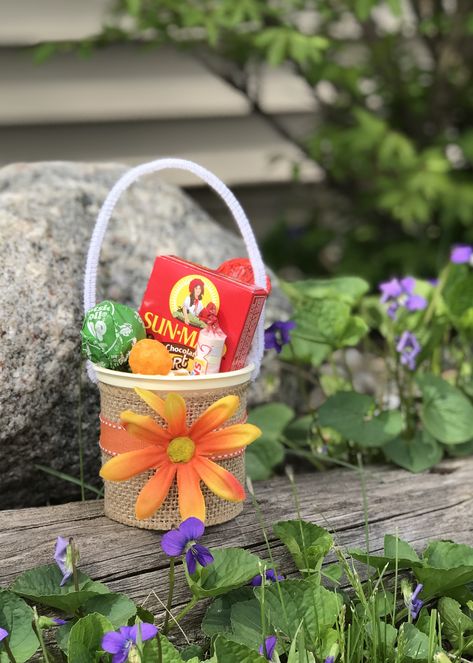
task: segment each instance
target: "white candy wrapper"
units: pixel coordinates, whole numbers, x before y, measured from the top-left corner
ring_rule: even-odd
[[[193,375],[206,374],[215,374],[219,372],[221,361],[224,351],[226,335],[216,324],[212,327],[208,326],[200,331],[198,338],[194,360]]]

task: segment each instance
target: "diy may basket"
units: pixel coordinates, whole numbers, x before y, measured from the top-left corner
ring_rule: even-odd
[[[264,310],[260,318],[246,367],[239,370],[209,375],[182,375],[155,376],[135,374],[106,369],[89,363],[88,368],[89,377],[99,385],[101,403],[100,422],[100,444],[103,464],[116,455],[130,450],[130,439],[120,420],[120,414],[127,409],[139,414],[151,416],[162,428],[166,423],[138,394],[135,389],[144,389],[164,399],[170,392],[178,393],[185,401],[187,426],[191,426],[207,408],[223,397],[231,395],[239,397],[239,407],[221,427],[246,422],[247,391],[251,381],[257,377],[264,348]],[[84,286],[84,308],[86,312],[96,304],[96,279],[101,246],[110,217],[122,193],[141,176],[169,168],[188,170],[203,179],[223,199],[233,216],[244,239],[258,287],[266,288],[266,273],[258,247],[246,215],[231,191],[211,172],[190,161],[173,158],[167,158],[140,165],[127,172],[113,187],[100,210],[92,237],[88,255]],[[175,478],[166,498],[152,516],[138,520],[135,511],[135,504],[138,494],[154,474],[154,470],[148,470],[126,481],[105,481],[105,514],[116,521],[141,528],[165,530],[175,527],[182,519],[179,509],[177,483]],[[205,504],[205,524],[211,525],[231,520],[243,510],[242,502],[226,501],[201,484]],[[212,461],[231,473],[244,486],[245,474],[244,449],[238,449],[230,453],[211,456]]]

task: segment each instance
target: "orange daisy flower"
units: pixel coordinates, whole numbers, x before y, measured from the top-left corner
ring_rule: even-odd
[[[186,423],[186,403],[179,394],[169,393],[164,401],[151,391],[136,388],[135,392],[168,424],[166,428],[161,427],[152,417],[138,414],[128,410],[121,413],[121,420],[128,433],[142,443],[147,442],[149,446],[115,456],[102,467],[100,474],[107,481],[125,481],[147,470],[156,469],[155,474],[148,480],[137,497],[135,508],[136,518],[143,519],[150,517],[163,503],[175,478],[177,479],[179,510],[183,520],[193,516],[205,522],[205,502],[200,485],[201,481],[215,494],[226,501],[244,501],[246,492],[234,475],[213,461],[211,457],[239,450],[251,443],[261,435],[260,429],[252,424],[237,424],[221,428],[224,423],[234,415],[239,405],[239,398],[232,394],[213,403],[189,428]]]

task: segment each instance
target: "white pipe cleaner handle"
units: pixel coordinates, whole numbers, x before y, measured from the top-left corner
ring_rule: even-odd
[[[101,248],[109,220],[120,197],[127,188],[142,176],[166,169],[181,169],[191,172],[206,182],[225,202],[237,224],[245,243],[254,274],[255,284],[259,287],[266,289],[266,273],[263,261],[255,238],[248,219],[243,209],[236,198],[226,185],[210,171],[192,161],[176,158],[163,158],[140,165],[129,170],[118,180],[109,193],[100,210],[92,236],[88,252],[84,283],[84,309],[85,313],[96,304],[96,286],[98,265]],[[258,325],[249,358],[255,364],[254,378],[258,375],[264,350],[264,309]],[[95,373],[89,361],[88,366],[89,376],[95,383],[97,380]]]

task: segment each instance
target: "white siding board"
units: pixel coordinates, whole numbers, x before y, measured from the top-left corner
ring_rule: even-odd
[[[124,45],[95,52],[92,58],[82,59],[73,54],[60,54],[40,65],[33,64],[31,52],[0,49],[0,124],[33,124],[59,122],[83,122],[186,117],[209,117],[247,114],[249,107],[247,100],[239,93],[213,75],[191,57],[168,49],[149,51]]]
[[[30,45],[42,41],[81,39],[95,33],[99,30],[106,13],[106,9],[111,3],[107,0],[1,0],[0,5],[0,44],[9,45]]]
[[[291,180],[291,162],[301,157],[298,150],[291,144],[282,139],[274,130],[258,117],[250,116],[245,118],[208,119],[202,120],[116,123],[0,128],[0,163],[5,164],[14,161],[63,160],[84,161],[114,161],[133,164],[163,156],[177,156],[194,160],[214,171],[230,185],[281,182]],[[171,181],[182,186],[193,186],[201,184],[187,173],[177,171],[167,176]],[[320,176],[311,162],[304,162],[301,177],[303,181],[312,181]]]

